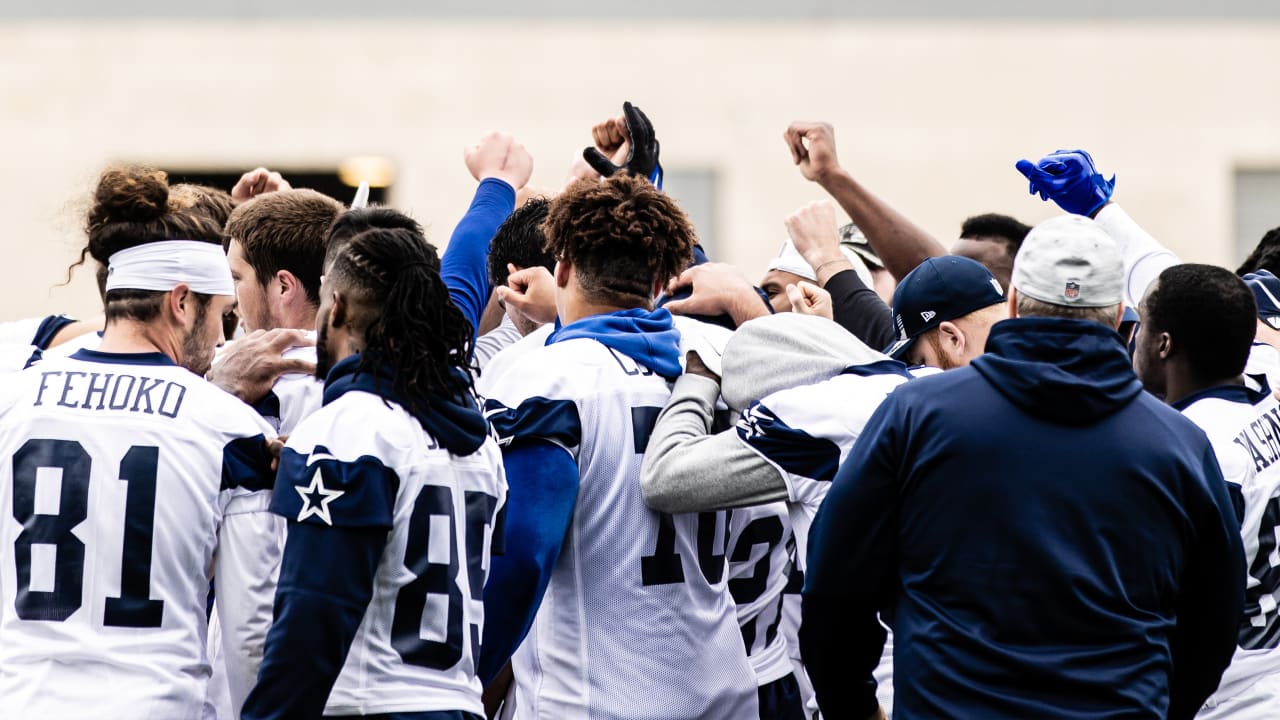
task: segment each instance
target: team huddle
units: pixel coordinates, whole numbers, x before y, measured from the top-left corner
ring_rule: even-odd
[[[132,165],[104,170],[93,191],[79,263],[96,270],[104,314],[84,321],[56,315],[0,325],[0,717],[205,720],[366,717],[400,720],[1031,718],[1280,719],[1280,381],[1280,230],[1269,233],[1239,271],[1183,262],[1127,215],[1087,151],[1065,150],[1015,164],[1032,191],[1066,212],[1034,227],[994,213],[970,218],[949,250],[842,168],[829,124],[793,123],[783,137],[802,176],[825,190],[855,222],[839,228],[831,203],[811,203],[785,220],[788,239],[758,282],[708,258],[688,217],[664,190],[657,136],[648,116],[628,103],[622,116],[601,122],[560,190],[529,188],[534,159],[512,136],[492,132],[464,153],[475,196],[440,255],[415,219],[357,196],[350,206],[259,167],[229,190],[171,182],[164,172]]]

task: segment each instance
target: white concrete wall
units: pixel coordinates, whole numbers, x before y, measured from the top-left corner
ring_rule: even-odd
[[[492,21],[107,23],[82,21],[0,24],[0,215],[3,219],[0,320],[58,311],[92,314],[97,301],[88,272],[67,288],[50,289],[84,240],[78,225],[90,186],[103,165],[123,159],[186,167],[319,166],[356,154],[386,154],[400,169],[392,201],[427,223],[431,238],[444,242],[474,187],[461,162],[461,148],[492,127],[512,131],[536,154],[535,184],[553,185],[589,137],[587,128],[629,99],[644,107],[658,127],[666,167],[710,167],[718,171],[721,257],[756,276],[783,236],[782,217],[822,192],[798,177],[780,136],[791,119],[828,119],[836,125],[842,161],[880,194],[944,240],[954,237],[964,216],[989,211],[1007,212],[1030,222],[1049,216],[1053,209],[1029,195],[1012,162],[1060,147],[1085,146],[1118,181],[1117,196],[1133,215],[1188,259],[1232,264],[1232,173],[1235,167],[1280,167],[1280,86],[1271,75],[1280,64],[1280,22],[926,22],[844,21],[819,24],[692,22],[497,22]]]

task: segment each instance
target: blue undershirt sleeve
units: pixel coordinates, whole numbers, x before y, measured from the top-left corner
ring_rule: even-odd
[[[492,291],[487,268],[487,258],[491,241],[502,222],[514,211],[516,192],[507,182],[494,178],[487,178],[480,183],[468,211],[455,228],[441,261],[440,276],[449,289],[451,298],[471,324],[473,329],[473,338]]]
[[[484,593],[485,620],[478,673],[482,682],[488,684],[498,673],[527,634],[548,584],[572,518],[579,484],[579,467],[569,451],[547,440],[533,439],[518,442],[503,454],[508,487],[504,533],[505,553],[493,555]]]
[[[266,640],[265,652],[257,683],[247,699],[242,714],[242,720],[280,720],[299,717],[320,717],[371,599],[377,567],[388,538],[387,529],[336,527],[290,521],[274,606],[274,621]]]

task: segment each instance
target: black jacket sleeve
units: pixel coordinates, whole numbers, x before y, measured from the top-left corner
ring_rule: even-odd
[[[865,285],[854,270],[848,269],[829,278],[824,288],[832,297],[834,320],[852,334],[874,349],[881,350],[893,343],[895,337],[890,309],[873,290]]]

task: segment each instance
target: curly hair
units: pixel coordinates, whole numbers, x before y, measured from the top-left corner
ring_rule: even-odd
[[[542,227],[547,217],[550,203],[546,198],[533,197],[519,207],[501,224],[491,242],[488,260],[488,273],[493,286],[506,285],[509,277],[508,264],[512,264],[519,268],[542,266],[550,271],[554,270],[555,260],[546,248],[546,239]]]
[[[571,264],[585,293],[593,299],[621,306],[652,306],[654,284],[666,281],[684,269],[691,260],[696,234],[691,222],[675,201],[641,177],[621,173],[601,182],[579,181],[552,200],[543,228],[547,248],[557,260]]]
[[[467,363],[472,354],[473,330],[468,320],[452,301],[447,288],[439,274],[440,262],[437,252],[420,234],[404,228],[374,228],[357,235],[337,252],[328,271],[336,286],[350,290],[354,325],[361,328],[366,346],[361,351],[358,372],[373,372],[380,367],[389,369],[393,386],[411,411],[426,412],[428,396],[458,397],[470,391],[471,381]]]

